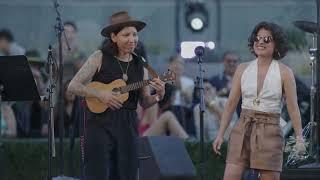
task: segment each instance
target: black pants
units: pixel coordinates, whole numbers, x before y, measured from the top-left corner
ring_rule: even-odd
[[[138,137],[137,126],[137,116],[135,111],[129,110],[121,109],[114,111],[110,111],[100,114],[89,114],[85,135],[85,161],[84,166],[85,180],[136,180],[138,164],[137,155],[137,141]]]

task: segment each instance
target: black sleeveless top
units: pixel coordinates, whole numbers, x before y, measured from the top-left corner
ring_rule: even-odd
[[[127,68],[128,63],[130,63],[128,69],[127,76],[128,74],[128,79],[125,84],[129,84],[143,80],[144,71],[143,66],[140,59],[138,59],[139,57],[132,55],[133,59],[129,62],[125,62],[121,61],[117,62],[118,60],[112,55],[106,52],[100,51],[103,53],[102,60],[102,64],[100,70],[101,71],[96,72],[92,79],[92,81],[96,81],[108,84],[117,79],[122,79],[123,72],[121,70],[120,65],[122,66],[122,70],[125,72]],[[124,102],[122,108],[125,109],[132,110],[136,110],[138,101],[139,100],[140,90],[138,89],[129,92],[129,96],[128,100]]]

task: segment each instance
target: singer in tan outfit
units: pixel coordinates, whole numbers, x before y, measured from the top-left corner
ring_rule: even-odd
[[[294,76],[290,68],[278,61],[286,55],[288,48],[287,37],[279,26],[273,23],[267,22],[261,22],[254,28],[252,33],[249,38],[249,48],[256,57],[255,60],[245,63],[239,65],[236,71],[233,79],[231,91],[222,116],[221,124],[216,138],[213,144],[213,150],[219,154],[220,147],[223,141],[223,136],[233,113],[238,103],[240,97],[242,97],[242,110],[240,118],[230,134],[224,179],[227,180],[240,180],[245,169],[250,168],[258,170],[262,180],[279,180],[282,168],[284,141],[283,135],[279,123],[283,97],[285,97],[289,114],[293,124],[298,143],[303,142],[300,114],[297,102],[296,87]]]

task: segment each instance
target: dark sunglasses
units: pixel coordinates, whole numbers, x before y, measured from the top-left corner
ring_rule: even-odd
[[[273,38],[270,36],[263,37],[259,36],[256,36],[254,39],[255,42],[260,42],[261,39],[263,39],[263,42],[267,44],[273,41]]]

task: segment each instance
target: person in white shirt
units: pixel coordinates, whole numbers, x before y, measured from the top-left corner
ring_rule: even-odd
[[[291,69],[278,61],[286,55],[288,48],[287,37],[283,31],[278,25],[268,22],[260,22],[253,30],[250,36],[248,45],[253,54],[258,58],[247,63],[240,64],[237,68],[232,83],[231,91],[222,116],[218,134],[213,144],[213,149],[218,155],[223,140],[223,136],[241,96],[242,98],[242,109],[240,118],[230,134],[224,179],[227,180],[240,180],[245,169],[249,168],[258,170],[262,180],[272,179],[279,180],[282,169],[284,140],[280,125],[280,117],[282,97],[285,97],[290,117],[296,134],[298,153],[301,153],[305,151],[303,140],[300,114],[297,102],[296,86],[294,76]]]
[[[217,135],[220,124],[221,117],[227,98],[225,97],[221,97],[217,95],[216,87],[212,86],[208,79],[204,79],[204,96],[205,104],[206,108],[204,114],[204,140],[206,141],[210,141],[214,139]],[[193,112],[195,123],[197,138],[200,138],[200,104],[196,104],[193,109]],[[226,141],[229,137],[230,132],[237,119],[237,115],[238,114],[234,113],[232,120],[224,137]],[[196,88],[194,92],[197,92]],[[194,93],[198,95],[200,94],[198,93]]]
[[[176,75],[176,79],[174,85],[176,86],[176,90],[175,99],[173,103],[173,105],[190,107],[190,106],[192,102],[192,98],[194,86],[194,81],[190,78],[184,75],[183,76],[184,70],[184,63],[182,57],[179,55],[174,55],[176,56],[171,56],[169,59],[169,70],[173,71]]]

